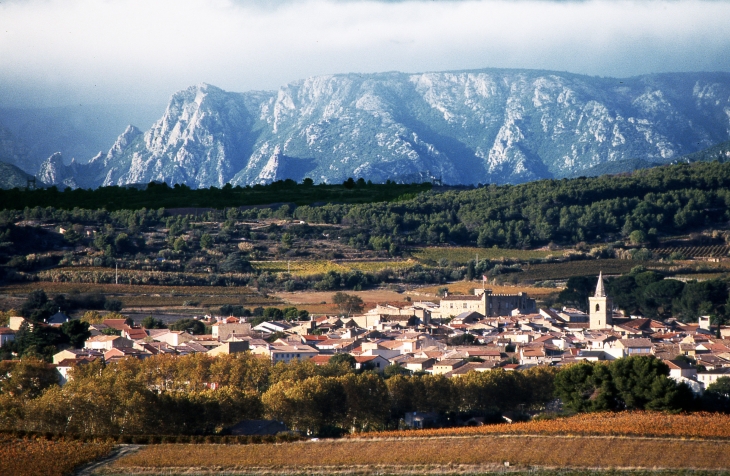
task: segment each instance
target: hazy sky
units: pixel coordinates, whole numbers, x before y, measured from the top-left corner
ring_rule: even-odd
[[[670,1],[444,0],[379,1],[289,0],[260,1],[252,0],[0,0],[0,107],[108,103],[164,103],[174,91],[205,81],[228,90],[273,89],[300,78],[327,73],[398,71],[410,72],[499,67],[546,69],[605,76],[628,76],[653,72],[682,71],[730,71],[730,1],[674,0]]]

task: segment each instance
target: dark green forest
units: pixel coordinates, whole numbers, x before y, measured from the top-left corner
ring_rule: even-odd
[[[315,184],[311,179],[305,179],[300,185],[288,178],[270,184],[241,187],[228,184],[221,188],[193,189],[183,184],[175,184],[172,188],[165,183],[152,182],[143,188],[113,186],[87,190],[80,189],[60,191],[55,186],[33,190],[23,190],[19,188],[0,190],[0,202],[4,209],[22,210],[26,207],[53,207],[61,209],[71,209],[75,208],[117,210],[125,209],[134,210],[145,208],[211,208],[216,209],[278,203],[292,203],[298,205],[324,203],[363,203],[407,199],[430,189],[432,184],[399,184],[388,182],[384,184],[374,184],[363,179],[356,180],[350,179],[339,185]]]
[[[427,184],[399,185],[395,184],[373,185],[361,180],[349,180],[343,185],[327,185],[297,184],[290,180],[248,188],[230,187],[193,190],[186,187],[151,184],[144,190],[115,187],[60,192],[53,188],[34,191],[0,190],[0,202],[5,210],[23,210],[26,218],[45,213],[32,210],[47,207],[58,209],[90,209],[193,208],[197,207],[218,209],[259,204],[289,202],[299,206],[289,206],[277,214],[280,218],[295,218],[311,224],[337,224],[365,234],[365,242],[371,237],[384,237],[399,244],[430,245],[445,243],[485,247],[530,248],[553,243],[607,242],[627,238],[636,230],[649,241],[661,236],[681,234],[707,227],[723,227],[730,218],[730,164],[713,162],[674,165],[636,171],[631,174],[556,180],[544,180],[518,185],[486,186],[468,190],[438,190]],[[256,218],[260,215],[271,216],[271,209],[240,209],[233,217]]]

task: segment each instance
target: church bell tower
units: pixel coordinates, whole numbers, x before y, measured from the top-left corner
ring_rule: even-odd
[[[599,272],[598,282],[594,296],[589,298],[590,329],[605,329],[612,326],[612,314],[613,304],[610,298],[605,294],[604,285],[602,277],[602,272]]]

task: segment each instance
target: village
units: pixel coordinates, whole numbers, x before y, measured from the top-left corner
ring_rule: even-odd
[[[80,349],[68,348],[53,355],[53,362],[62,385],[67,381],[71,368],[100,359],[108,363],[127,358],[143,359],[156,355],[182,356],[197,353],[213,356],[246,352],[269,359],[273,363],[309,360],[319,365],[327,364],[334,355],[343,354],[351,355],[355,369],[388,372],[443,375],[449,378],[461,376],[471,371],[484,372],[499,368],[509,371],[522,370],[537,366],[563,366],[580,361],[609,361],[630,356],[653,356],[666,362],[673,380],[686,383],[697,395],[720,377],[730,375],[730,327],[711,325],[709,316],[701,316],[698,323],[685,324],[671,318],[661,321],[618,313],[604,290],[603,276],[599,276],[594,296],[589,298],[589,314],[570,308],[537,308],[536,301],[524,293],[495,295],[487,288],[475,288],[472,295],[445,294],[438,305],[432,302],[406,302],[402,305],[380,304],[362,313],[349,316],[317,316],[305,321],[265,321],[253,326],[247,317],[205,317],[204,321],[212,330],[212,334],[194,335],[189,330],[146,329],[127,319],[108,319],[90,326],[91,335]],[[12,341],[25,319],[14,315],[8,327],[0,328],[0,346]],[[61,312],[49,319],[49,325],[60,325],[70,319]]]

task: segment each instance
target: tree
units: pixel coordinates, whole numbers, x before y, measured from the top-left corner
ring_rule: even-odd
[[[283,249],[290,249],[293,243],[293,238],[291,234],[289,233],[283,233],[281,237],[281,244]]]
[[[253,269],[249,261],[244,258],[242,253],[238,252],[230,253],[220,264],[219,267],[220,272],[227,273],[240,273],[251,272]]]
[[[66,322],[61,325],[61,332],[66,335],[71,346],[75,348],[82,348],[87,339],[91,336],[91,332],[89,330],[89,323],[74,319]]]
[[[203,233],[200,239],[200,247],[203,249],[208,249],[212,247],[213,243],[213,239],[210,234],[206,233]]]
[[[333,295],[333,303],[337,305],[341,313],[349,316],[354,313],[362,312],[364,305],[363,299],[356,295],[352,295],[341,292],[338,292]]]
[[[626,275],[607,281],[606,285],[607,293],[612,299],[615,305],[629,314],[635,314],[638,312],[639,308],[636,296],[636,289],[637,285],[633,276],[629,275]]]
[[[356,362],[355,358],[351,354],[347,353],[339,353],[332,356],[329,360],[328,364],[333,365],[345,364],[349,367],[353,369],[355,368]]]
[[[384,378],[388,379],[395,376],[399,375],[403,376],[404,375],[410,375],[412,372],[406,368],[396,363],[397,364],[392,364],[385,367],[383,374]]]
[[[161,319],[157,319],[150,315],[145,317],[141,322],[141,326],[145,329],[163,329],[168,328]]]
[[[696,321],[700,315],[719,314],[724,314],[724,306],[728,299],[728,291],[726,283],[717,279],[700,282],[693,281],[686,283],[676,303],[676,310],[683,322],[689,322]]]
[[[579,277],[572,277],[568,279],[565,290],[561,291],[558,297],[559,302],[568,305],[572,305],[582,310],[587,310],[588,299],[595,291],[597,283],[597,277],[592,277],[581,276]]]
[[[168,327],[170,330],[181,331],[187,331],[194,335],[200,335],[205,334],[205,324],[199,320],[188,318],[183,318],[169,325]]]
[[[185,240],[182,236],[180,236],[175,239],[173,243],[173,249],[176,251],[183,251],[187,250],[187,244]]]
[[[629,236],[629,240],[632,244],[636,245],[644,243],[647,241],[647,237],[645,232],[641,230],[635,230],[631,232]]]
[[[86,311],[80,320],[83,322],[86,322],[92,325],[95,324],[101,324],[104,319],[99,312],[94,310],[89,310],[91,311]]]
[[[730,377],[721,377],[708,386],[702,396],[702,405],[705,410],[722,412],[726,413],[730,413]]]
[[[672,279],[664,279],[652,283],[645,287],[639,294],[639,302],[642,313],[648,317],[657,317],[664,319],[672,317],[673,309],[673,302],[680,296],[685,285],[683,282]]]
[[[104,305],[104,309],[108,311],[119,312],[123,309],[123,304],[120,300],[116,300],[110,299],[105,301]]]

